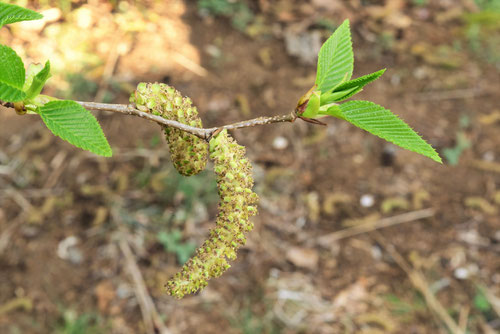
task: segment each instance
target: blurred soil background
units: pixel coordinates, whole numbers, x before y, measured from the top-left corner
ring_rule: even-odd
[[[257,193],[261,198],[259,215],[254,218],[255,228],[231,269],[199,294],[179,301],[167,296],[162,286],[204,239],[216,216],[218,196],[210,165],[204,173],[187,179],[178,175],[172,166],[159,125],[130,116],[102,113],[97,115],[115,153],[109,160],[78,150],[50,134],[37,116],[18,116],[11,110],[0,110],[0,333],[155,333],[194,333],[497,333],[500,329],[500,47],[500,0],[307,0],[94,1],[46,0],[42,1],[10,1],[42,12],[45,20],[13,24],[0,30],[0,41],[14,48],[26,63],[51,61],[54,73],[44,93],[79,100],[124,103],[139,81],[165,81],[193,99],[206,127],[260,116],[290,113],[299,97],[314,84],[316,56],[322,43],[346,17],[351,21],[355,59],[354,78],[387,67],[385,75],[359,95],[393,110],[423,135],[442,154],[444,165],[395,147],[340,120],[327,119],[328,128],[300,122],[239,130],[233,133],[253,162]]]

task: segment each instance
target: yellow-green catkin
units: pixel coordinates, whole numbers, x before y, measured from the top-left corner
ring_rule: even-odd
[[[209,232],[209,237],[196,253],[166,285],[168,293],[178,298],[204,288],[210,278],[217,277],[230,267],[228,260],[235,260],[237,249],[246,243],[245,233],[254,228],[249,218],[257,213],[256,205],[259,197],[252,191],[253,183],[251,172],[251,164],[245,157],[245,148],[239,145],[228,135],[227,130],[223,131],[210,140],[210,157],[213,161],[217,179],[218,191],[220,196],[219,213],[216,222],[216,227]]]
[[[202,124],[201,120],[198,115],[197,108],[192,105],[192,101],[187,97],[183,97],[179,91],[172,87],[162,83],[139,83],[136,90],[130,97],[130,102],[135,104],[138,109],[142,111],[147,112],[188,125],[201,128]],[[163,127],[169,147],[173,163],[178,172],[183,175],[188,176],[197,174],[205,168],[207,161],[208,149],[208,145],[206,141],[186,132],[170,127]]]

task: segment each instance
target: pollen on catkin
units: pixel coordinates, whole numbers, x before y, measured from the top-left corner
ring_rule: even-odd
[[[194,127],[202,127],[202,122],[198,115],[197,108],[192,105],[192,101],[187,97],[183,97],[179,91],[172,87],[162,83],[139,83],[136,90],[130,97],[130,102],[135,104],[139,110],[150,113]],[[177,129],[164,126],[164,131],[169,147],[173,164],[179,173],[185,176],[189,176],[197,174],[205,168],[207,162],[208,150],[208,143],[196,136]]]
[[[257,213],[256,205],[259,197],[252,191],[253,181],[250,162],[245,157],[245,147],[238,145],[229,135],[225,129],[210,140],[210,158],[213,159],[220,199],[216,227],[209,232],[209,237],[201,247],[197,249],[196,253],[166,285],[167,290],[170,295],[179,298],[204,288],[210,278],[217,277],[230,267],[228,260],[235,260],[237,249],[246,243],[245,233],[254,228],[249,218]]]

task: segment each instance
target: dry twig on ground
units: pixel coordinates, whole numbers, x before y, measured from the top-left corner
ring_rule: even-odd
[[[393,245],[389,244],[379,232],[374,232],[375,238],[379,244],[383,247],[407,275],[414,287],[423,295],[427,305],[432,312],[442,321],[451,333],[456,334],[465,334],[465,332],[453,319],[432,292],[429,287],[429,285],[424,276],[419,270],[412,267],[407,262],[399,253]]]
[[[368,222],[345,229],[328,234],[318,238],[318,243],[322,246],[326,247],[332,243],[339,240],[387,227],[393,226],[399,224],[411,222],[422,219],[432,217],[434,214],[434,209],[430,208],[410,212],[391,217],[381,219],[374,222]]]
[[[122,230],[119,233],[119,238],[118,245],[125,258],[125,265],[127,270],[133,281],[135,294],[141,310],[145,327],[148,334],[154,334],[158,333],[163,334],[171,334],[171,331],[166,326],[157,310],[153,300],[148,291],[139,267],[136,262],[135,258],[129,245],[126,231]],[[120,215],[113,211],[113,218],[118,221],[120,220],[119,216]]]

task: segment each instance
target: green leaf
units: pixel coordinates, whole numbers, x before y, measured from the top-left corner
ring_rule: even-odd
[[[363,90],[357,87],[353,87],[345,90],[339,91],[335,91],[327,93],[322,94],[321,97],[321,102],[320,104],[321,106],[329,104],[346,99],[346,96],[351,96],[358,92]]]
[[[310,97],[308,103],[304,112],[299,116],[302,116],[308,118],[313,118],[319,113],[320,103],[320,93],[318,92],[313,92]]]
[[[364,90],[363,89],[362,87],[355,87],[342,92],[347,92],[340,98],[339,98],[333,102],[339,102],[347,99]]]
[[[49,102],[37,109],[37,111],[46,125],[54,135],[58,136],[67,141],[75,146],[102,156],[109,157],[112,155],[112,151],[105,137],[99,124],[94,116],[80,105],[74,101],[67,100],[63,101],[53,101]]]
[[[33,20],[37,20],[43,18],[43,15],[31,10],[16,5],[8,4],[0,1],[0,28],[5,25],[8,24],[23,21]]]
[[[384,73],[386,69],[383,69],[376,72],[360,77],[356,79],[341,83],[330,93],[323,94],[321,98],[321,104],[323,105],[341,101],[345,100],[362,91],[364,86],[371,82],[375,81],[377,79]]]
[[[383,69],[376,72],[345,82],[337,86],[334,90],[336,92],[345,90],[356,87],[361,88],[368,84],[369,83],[374,81],[384,74],[385,70],[387,69]]]
[[[0,45],[0,99],[9,102],[16,102],[24,99],[25,94],[22,90],[25,78],[25,71],[23,62],[13,49],[4,45]]]
[[[37,73],[36,74],[32,79],[32,82],[29,88],[27,89],[26,94],[26,100],[30,100],[34,98],[39,95],[46,82],[50,77],[51,76],[50,71],[50,63],[48,60],[45,64],[44,68]]]
[[[14,102],[21,101],[25,98],[25,94],[23,91],[16,87],[14,87],[6,83],[2,82],[0,82],[0,100],[6,101],[9,102]]]
[[[332,108],[330,115],[341,118],[370,133],[411,151],[421,154],[432,159],[437,162],[442,163],[441,159],[435,150],[402,120],[397,116],[381,106],[368,101],[350,101],[340,105],[339,108]]]
[[[349,27],[349,21],[345,20],[322,46],[319,53],[318,59],[316,85],[318,86],[318,90],[324,93],[330,91],[340,83],[351,78],[353,70],[353,65],[354,61],[351,38]]]

